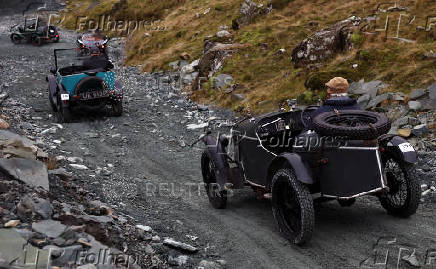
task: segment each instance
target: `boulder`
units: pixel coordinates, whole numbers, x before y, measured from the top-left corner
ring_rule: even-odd
[[[411,100],[415,100],[418,99],[422,97],[426,94],[426,90],[424,89],[417,89],[413,90],[409,95],[409,97]]]
[[[8,141],[13,141],[18,140],[26,147],[31,147],[35,145],[35,142],[32,141],[26,138],[15,133],[11,132],[7,130],[1,130],[0,128],[0,144],[3,144]]]
[[[231,33],[229,31],[225,30],[221,30],[217,32],[216,35],[219,38],[230,37],[231,35]]]
[[[44,220],[38,222],[32,223],[32,229],[36,232],[40,233],[50,238],[55,238],[59,237],[63,233],[64,233],[67,228],[67,226],[63,225],[61,222],[53,220]]]
[[[368,94],[363,94],[365,95],[361,95],[357,100],[357,104],[362,108],[365,108],[368,104],[371,99],[371,96]]]
[[[375,98],[380,91],[380,90],[384,89],[388,87],[388,85],[378,80],[371,81],[366,83],[362,80],[356,83],[352,83],[349,88],[348,92],[352,94],[368,94],[372,98],[371,99]]]
[[[390,98],[391,94],[389,93],[384,93],[384,94],[377,96],[369,102],[367,106],[366,105],[366,109],[373,108],[377,106],[384,101],[388,100]]]
[[[18,158],[13,158],[9,159],[0,159],[0,170],[10,175],[15,179],[23,182],[33,187],[41,187],[45,189],[45,190],[49,190],[49,186],[48,175],[47,169],[44,163],[35,160],[31,160]]]
[[[353,48],[353,44],[351,40],[351,35],[356,27],[360,24],[361,18],[353,16],[345,20],[339,22],[312,35],[301,42],[292,52],[292,60],[295,67],[303,67],[312,64],[318,63],[318,62],[331,57],[337,53],[348,51]]]
[[[213,84],[215,88],[220,89],[221,89],[231,84],[233,80],[232,76],[225,74],[220,74],[213,78]]]

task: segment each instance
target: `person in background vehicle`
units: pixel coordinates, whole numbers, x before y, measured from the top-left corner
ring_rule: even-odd
[[[360,106],[357,104],[356,100],[349,97],[347,92],[349,85],[347,80],[341,77],[335,77],[325,84],[327,88],[327,100],[317,110],[313,112],[312,117],[313,118],[318,115],[322,113],[331,111],[336,110],[361,110]]]
[[[90,50],[90,57],[85,60],[84,59],[83,65],[89,68],[90,69],[100,69],[109,70],[113,68],[114,67],[112,63],[108,58],[106,54],[101,54],[100,49],[96,47],[92,47]]]

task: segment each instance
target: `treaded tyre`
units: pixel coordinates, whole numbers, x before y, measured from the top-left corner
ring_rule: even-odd
[[[322,113],[313,119],[313,128],[318,135],[331,136],[342,136],[353,140],[372,140],[390,131],[391,124],[388,118],[383,114],[374,112],[359,110],[343,110],[339,111],[334,111]]]
[[[216,180],[216,166],[213,161],[209,156],[208,151],[203,151],[201,158],[201,167],[203,178],[205,185],[207,195],[212,206],[217,209],[222,209],[226,208],[227,200],[227,194],[226,190],[221,190]]]
[[[379,199],[383,208],[391,215],[399,217],[406,218],[414,214],[418,208],[421,196],[421,190],[420,186],[414,165],[402,162],[390,156],[387,160],[384,166],[384,172],[386,173],[387,183],[389,190],[388,192],[379,196]]]
[[[307,187],[296,179],[294,172],[290,169],[285,168],[277,171],[273,177],[272,182],[272,209],[274,217],[278,225],[280,230],[284,237],[295,244],[300,245],[310,241],[314,229],[315,219],[313,201],[310,193]]]
[[[60,100],[60,94],[58,94],[57,101],[57,119],[58,123],[67,123],[71,121],[72,117],[71,112],[69,108],[64,106],[63,101]]]
[[[120,102],[116,102],[112,104],[113,115],[116,117],[122,116],[123,110],[123,106],[122,101],[118,101]]]
[[[20,44],[21,42],[21,37],[16,34],[11,34],[10,39],[11,37],[11,41],[15,44]]]

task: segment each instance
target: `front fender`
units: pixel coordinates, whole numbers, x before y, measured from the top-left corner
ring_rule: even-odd
[[[229,165],[226,158],[226,154],[221,144],[217,142],[216,138],[211,135],[207,135],[202,139],[206,146],[207,151],[209,156],[214,163],[216,167],[216,178],[218,185],[223,188],[225,187],[225,184],[229,182]]]
[[[405,162],[408,163],[413,164],[417,162],[417,154],[415,150],[412,150],[411,146],[406,145],[408,144],[411,145],[405,139],[399,136],[392,136],[386,145],[388,150],[395,152],[395,154]]]
[[[273,176],[276,171],[281,168],[287,166],[291,166],[296,176],[299,181],[305,184],[313,184],[314,182],[310,172],[299,155],[294,153],[284,153],[279,155],[274,158],[269,166],[268,171],[268,184],[270,184]]]

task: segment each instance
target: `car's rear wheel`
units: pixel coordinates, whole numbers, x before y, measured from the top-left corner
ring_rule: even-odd
[[[21,42],[21,38],[20,36],[16,34],[12,34],[11,37],[11,41],[15,44],[20,44]]]
[[[36,46],[41,46],[43,41],[42,40],[42,39],[35,35],[36,36],[32,36],[32,44]]]
[[[301,245],[309,241],[312,235],[315,221],[313,201],[310,193],[308,189],[305,185],[298,181],[294,173],[291,169],[280,169],[274,174],[272,182],[272,208],[273,214],[283,236],[295,244]]]
[[[58,123],[66,123],[70,122],[72,117],[71,114],[70,108],[66,107],[63,102],[58,96],[57,101],[57,119]],[[59,93],[58,95],[60,95]]]
[[[382,207],[387,210],[388,214],[405,218],[414,214],[418,208],[421,196],[420,186],[414,165],[405,163],[393,157],[389,157],[384,164],[384,173],[386,174],[387,184],[389,188],[389,191],[379,196]]]
[[[120,102],[116,102],[112,104],[113,115],[117,117],[121,116],[123,112],[123,106],[122,101],[118,101]]]
[[[218,209],[222,209],[226,208],[227,200],[227,191],[222,189],[217,183],[216,176],[216,166],[213,160],[209,156],[208,151],[203,151],[201,158],[201,165],[203,180],[205,184],[206,192],[210,202],[213,207]]]

